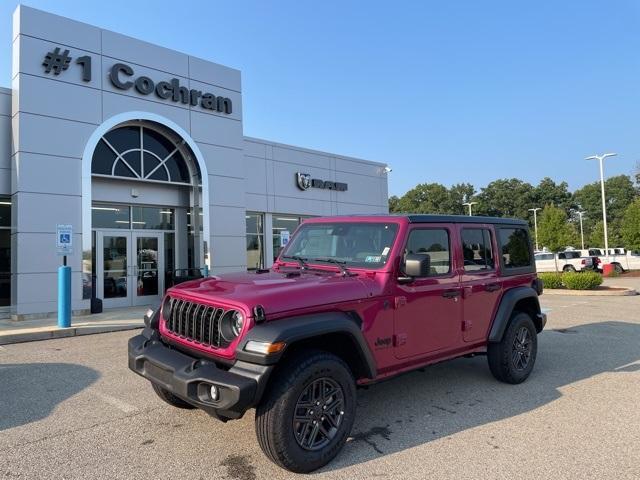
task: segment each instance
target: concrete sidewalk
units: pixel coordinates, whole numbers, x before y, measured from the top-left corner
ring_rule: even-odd
[[[48,318],[22,321],[0,320],[0,345],[74,336],[111,332],[141,328],[144,326],[143,318],[148,306],[143,306],[108,310],[100,314],[73,317],[70,328],[57,328],[57,318]]]

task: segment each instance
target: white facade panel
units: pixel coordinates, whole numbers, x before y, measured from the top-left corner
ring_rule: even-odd
[[[95,129],[95,125],[27,113],[19,113],[12,118],[12,132],[14,140],[14,152],[21,151],[41,154],[81,158],[88,139]]]
[[[83,48],[96,53],[100,52],[101,41],[99,28],[80,22],[22,5],[19,5],[14,13],[13,22],[14,39],[17,32],[22,34],[40,38],[44,35],[50,40],[63,45]]]
[[[13,157],[14,165],[12,169],[11,187],[13,192],[45,192],[62,195],[81,196],[80,182],[75,181],[68,181],[71,179],[79,178],[81,174],[81,162],[79,158],[61,157],[23,152],[18,152]]]
[[[19,102],[19,111],[26,113],[32,113],[87,123],[100,124],[102,117],[102,101],[100,91],[86,86],[57,81],[53,82],[46,78],[24,74],[14,81],[14,95],[15,101]],[[64,101],[64,99],[73,99],[73,101]],[[61,106],[61,99],[65,103]]]
[[[70,224],[76,226],[73,233],[81,233],[81,196],[58,195],[39,193],[20,192],[13,195],[13,199],[17,208],[17,216],[14,220],[18,232],[45,233],[56,233],[56,224]]]
[[[117,33],[105,30],[101,30],[102,36],[102,55],[162,71],[175,75],[187,78],[189,75],[189,65],[188,56],[182,53],[159,46]]]
[[[134,98],[116,93],[107,92],[103,92],[102,96],[103,110],[103,120],[106,120],[118,114],[135,111],[142,111],[154,113],[170,120],[178,125],[182,128],[188,131],[189,127],[189,110],[174,106],[170,104],[163,104],[139,98]]]
[[[246,268],[246,240],[244,234],[239,236],[212,236],[210,246],[213,264],[214,274],[216,267],[239,267],[238,269]]]
[[[204,143],[198,143],[198,147],[207,160],[208,174],[213,175],[240,178],[244,179],[245,175],[244,156],[242,151],[234,148],[222,147],[216,145],[212,145]]]
[[[238,92],[241,92],[241,72],[238,70],[207,61],[190,55],[189,60],[189,72],[191,78],[203,82]]]

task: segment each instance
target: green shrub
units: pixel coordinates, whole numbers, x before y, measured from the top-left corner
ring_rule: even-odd
[[[586,271],[588,272],[566,272],[561,275],[562,282],[568,289],[577,290],[592,290],[599,286],[603,280],[601,275],[595,272]]]
[[[543,288],[554,289],[562,288],[562,277],[560,273],[548,272],[544,272],[542,273],[538,273],[538,277],[543,283]]]

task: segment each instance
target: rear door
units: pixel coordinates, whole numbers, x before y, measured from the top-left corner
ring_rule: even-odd
[[[408,233],[404,253],[422,254],[430,256],[430,272],[426,277],[416,278],[409,284],[395,283],[394,345],[396,358],[416,357],[449,348],[456,343],[460,343],[460,326],[462,311],[461,293],[454,252],[454,242],[458,242],[456,228],[449,224],[431,224],[427,226],[415,225]]]
[[[485,341],[500,297],[502,293],[502,284],[498,276],[495,233],[492,225],[459,225],[459,235],[464,262],[460,277],[460,282],[463,294],[463,320],[461,325],[464,342]]]

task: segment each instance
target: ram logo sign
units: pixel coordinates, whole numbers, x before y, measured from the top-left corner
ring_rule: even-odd
[[[346,183],[324,180],[312,178],[310,174],[298,172],[296,174],[296,182],[298,187],[302,190],[306,190],[310,188],[315,188],[332,190],[341,191],[347,191],[348,187]]]

